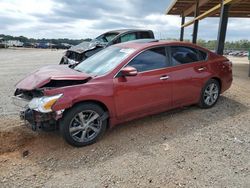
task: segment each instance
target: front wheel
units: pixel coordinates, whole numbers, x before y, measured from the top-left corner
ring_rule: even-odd
[[[95,142],[102,136],[106,129],[107,125],[107,119],[102,117],[106,116],[105,115],[105,111],[99,106],[95,104],[91,103],[84,103],[76,106],[66,112],[60,123],[60,130],[62,135],[67,142],[72,145],[78,147],[89,145],[94,143]]]
[[[201,96],[200,99],[199,106],[202,108],[210,108],[215,105],[220,95],[220,85],[218,81],[214,79],[210,79],[205,85],[202,90]]]

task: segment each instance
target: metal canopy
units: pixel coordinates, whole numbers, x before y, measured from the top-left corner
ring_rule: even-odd
[[[207,17],[220,17],[218,32],[216,50],[216,54],[223,54],[227,28],[228,20],[229,17],[250,18],[250,0],[172,0],[172,3],[166,11],[166,15],[177,15],[182,16],[180,37],[180,41],[183,41],[184,37],[184,28],[193,24],[192,42],[195,43],[197,42],[198,27],[199,21]],[[186,23],[185,22],[185,17],[195,17]],[[249,77],[250,75],[250,64],[249,66]]]
[[[196,0],[173,0],[172,3],[166,11],[166,14],[171,15],[182,15],[186,17],[193,17],[195,12]],[[233,17],[250,18],[250,0],[236,0],[238,1],[233,0],[229,12],[229,17]],[[202,14],[221,3],[221,0],[199,0],[199,10],[200,14]],[[208,16],[215,17],[219,17],[220,15],[220,9],[217,9],[214,14]]]

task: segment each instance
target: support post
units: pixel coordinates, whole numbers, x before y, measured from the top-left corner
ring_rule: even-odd
[[[195,20],[194,24],[193,31],[192,43],[196,44],[197,42],[198,28],[199,20]],[[196,4],[194,17],[197,18],[195,17],[199,16],[199,0],[196,0]]]
[[[248,50],[248,54],[249,66],[249,70],[248,77],[250,77],[250,49]]]
[[[182,27],[183,24],[185,24],[185,17],[182,13],[181,25],[180,37],[180,41],[183,41],[184,39],[184,27]]]
[[[230,4],[228,4],[224,5],[222,1],[222,3],[220,17],[219,29],[217,38],[216,53],[222,55],[223,55],[224,50],[224,46],[226,37],[227,26],[228,22],[228,16],[229,12]]]

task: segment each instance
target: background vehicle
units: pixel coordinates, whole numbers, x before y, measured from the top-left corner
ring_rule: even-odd
[[[220,94],[229,88],[232,82],[232,64],[227,58],[190,43],[158,41],[154,40],[140,40],[133,42],[120,44],[104,49],[81,63],[72,70],[67,66],[51,66],[43,68],[29,75],[17,84],[17,89],[13,98],[14,103],[25,108],[21,114],[22,118],[30,122],[34,130],[38,127],[45,128],[58,125],[61,132],[66,141],[75,146],[82,146],[94,143],[97,139],[101,137],[106,129],[123,122],[175,108],[193,104],[197,104],[202,108],[209,108],[216,104]]]
[[[67,50],[65,54],[62,58],[60,62],[60,64],[66,64],[75,65],[96,53],[101,50],[109,46],[116,44],[130,41],[140,39],[154,39],[154,35],[152,31],[150,30],[122,29],[124,30],[118,30],[110,31],[101,35],[89,42],[83,42],[77,45],[72,47],[68,50]]]

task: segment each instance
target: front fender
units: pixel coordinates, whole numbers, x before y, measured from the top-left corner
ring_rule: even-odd
[[[45,95],[53,95],[61,93],[64,95],[59,99],[57,101],[52,107],[53,111],[58,111],[71,108],[73,106],[77,103],[87,101],[94,101],[99,102],[105,105],[108,110],[111,117],[113,117],[115,113],[114,109],[113,90],[113,84],[111,84],[101,83],[100,85],[95,83],[90,83],[86,84],[80,85],[53,89],[54,90],[48,90],[44,91]]]

